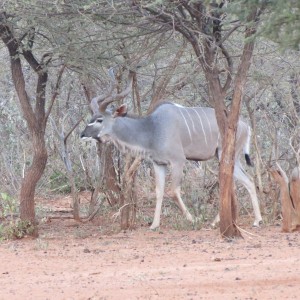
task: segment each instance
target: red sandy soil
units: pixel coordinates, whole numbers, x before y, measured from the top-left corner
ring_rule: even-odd
[[[218,229],[203,229],[196,231],[177,231],[164,228],[157,232],[151,232],[145,226],[135,230],[105,235],[99,225],[77,223],[72,220],[52,219],[51,222],[41,224],[39,231],[40,235],[38,239],[24,238],[26,239],[0,242],[0,299],[116,299],[300,299],[300,233],[281,233],[280,226],[264,226],[258,229],[243,225],[243,239],[227,241],[221,239]]]

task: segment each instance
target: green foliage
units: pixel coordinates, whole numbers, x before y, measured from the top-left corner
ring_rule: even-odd
[[[0,240],[9,239],[20,239],[28,235],[31,235],[34,231],[34,226],[31,222],[27,221],[23,221],[19,219],[18,220],[9,222],[8,224],[0,224]]]
[[[22,238],[27,235],[29,235],[34,231],[34,227],[31,223],[27,221],[23,221],[19,219],[15,220],[15,216],[18,214],[19,206],[17,199],[4,192],[0,192],[0,217],[5,221],[0,224],[0,240],[7,239],[18,239]]]
[[[278,43],[283,49],[289,48],[293,49],[298,50],[300,49],[300,1],[296,0],[284,1],[286,0],[273,0],[269,2],[265,15],[264,14],[263,23],[261,27],[261,34]]]
[[[8,216],[12,216],[17,213],[18,213],[18,204],[16,199],[12,197],[7,193],[1,192],[0,195],[0,218],[3,218]]]
[[[279,44],[282,49],[292,48],[291,49],[299,50],[300,44],[300,1],[296,0],[287,1],[283,0],[241,0],[237,1],[232,1],[222,8],[228,15],[228,22],[237,21],[235,18],[237,17],[239,21],[244,22],[246,21],[250,11],[254,9],[260,9],[260,23],[257,31],[257,35],[265,37]]]

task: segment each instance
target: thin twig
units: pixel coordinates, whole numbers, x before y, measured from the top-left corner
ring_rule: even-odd
[[[250,232],[240,227],[234,222],[234,224],[238,229],[240,231],[249,235],[251,235],[257,237],[261,237],[261,236]]]
[[[119,216],[120,216],[121,212],[122,209],[127,206],[131,205],[131,203],[127,203],[123,205],[123,206],[119,208],[118,212],[117,212],[111,217],[114,218],[114,223]]]
[[[45,120],[47,121],[52,109],[52,108],[57,96],[58,96],[59,92],[58,92],[60,85],[62,77],[64,71],[66,66],[64,65],[63,65],[60,70],[58,74],[57,81],[56,80],[55,90],[53,94],[52,95],[51,99],[50,104],[46,113]]]

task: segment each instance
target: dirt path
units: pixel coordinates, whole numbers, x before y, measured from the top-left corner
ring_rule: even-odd
[[[228,242],[220,239],[218,230],[182,231],[165,230],[161,232],[152,232],[144,229],[107,236],[99,233],[99,227],[90,225],[76,225],[69,221],[55,221],[43,225],[40,231],[41,237],[36,240],[26,239],[7,242],[0,244],[0,299],[174,299],[300,299],[300,233],[284,234],[280,232],[280,227],[266,227],[261,229],[245,228],[254,235],[245,234],[245,239]]]

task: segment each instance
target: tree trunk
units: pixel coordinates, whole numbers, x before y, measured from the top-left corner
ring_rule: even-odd
[[[120,184],[118,179],[120,175],[116,173],[114,158],[114,152],[115,148],[113,144],[98,144],[98,155],[100,158],[101,167],[102,169],[100,182],[101,180],[102,189],[107,198],[107,200],[111,206],[114,206],[120,202],[120,192],[121,194]]]
[[[230,126],[226,131],[226,135],[224,139],[225,143],[223,150],[220,164],[219,177],[220,204],[220,231],[222,236],[229,238],[241,236],[241,235],[236,225],[237,215],[236,202],[236,198],[234,188],[233,176],[235,156],[235,138],[236,130]]]
[[[300,230],[300,184],[299,169],[298,167],[293,170],[290,183],[285,173],[281,168],[272,170],[270,172],[272,176],[279,185],[280,187],[280,194],[282,217],[283,217],[282,226],[282,232],[291,232],[295,230]]]
[[[33,151],[34,151],[32,163],[30,167],[26,172],[21,184],[20,195],[19,194],[20,200],[20,216],[21,220],[25,220],[31,222],[29,223],[35,224],[35,208],[34,197],[36,185],[43,173],[46,165],[48,155],[47,154],[46,145],[45,147],[44,137],[42,133],[33,137],[34,142],[33,143]]]
[[[243,94],[244,87],[246,83],[247,74],[250,67],[254,46],[254,42],[253,40],[245,44],[238,68],[234,83],[234,88],[232,102],[227,126],[224,137],[222,140],[222,145],[223,151],[220,166],[220,202],[221,206],[220,211],[220,230],[222,235],[226,237],[231,237],[240,235],[236,226],[232,221],[236,219],[236,215],[232,215],[234,203],[232,203],[233,195],[233,176],[235,156],[235,146],[237,127],[239,119],[240,110]],[[246,39],[252,36],[255,31],[253,28],[247,28],[245,36]],[[253,11],[254,16],[250,16],[250,20],[254,20],[255,11]]]
[[[120,202],[121,210],[120,224],[122,231],[133,227],[135,222],[136,216],[136,212],[137,198],[135,186],[136,177],[136,173],[141,161],[141,158],[135,158],[133,163],[129,153],[126,158],[126,164],[124,169],[124,173],[122,187],[122,197]]]

